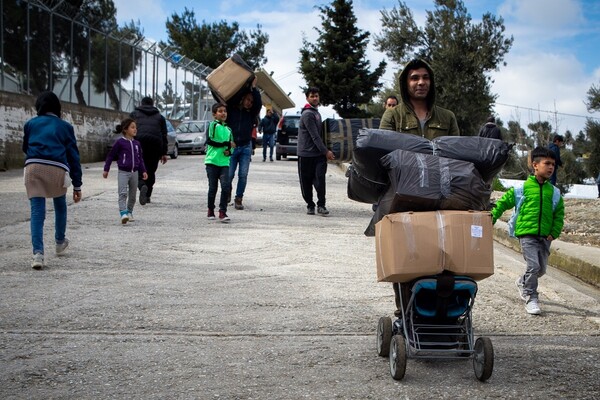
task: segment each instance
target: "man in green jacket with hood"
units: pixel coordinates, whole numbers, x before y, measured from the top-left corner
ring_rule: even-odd
[[[386,110],[382,117],[380,124],[380,129],[394,130],[400,132],[418,135],[430,140],[440,136],[456,136],[460,135],[456,118],[453,112],[435,105],[435,83],[433,70],[426,62],[420,59],[416,59],[407,63],[402,72],[399,79],[401,99],[401,103],[397,106]]]

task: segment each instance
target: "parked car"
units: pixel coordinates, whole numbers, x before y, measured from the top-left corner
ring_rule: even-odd
[[[176,130],[180,154],[189,153],[196,153],[205,154],[206,150],[207,130],[211,121],[205,120],[198,120],[194,121],[184,121],[179,124]]]
[[[286,159],[288,155],[297,156],[297,149],[298,129],[300,121],[300,115],[283,115],[278,124],[277,131],[276,160],[281,160],[282,157]]]
[[[179,153],[178,148],[178,142],[175,128],[169,120],[166,120],[167,129],[168,147],[168,154],[171,159],[176,159]]]
[[[257,135],[256,140],[256,145],[258,146],[262,146],[263,144],[263,133],[257,130],[256,135]]]
[[[178,146],[178,142],[175,128],[169,120],[166,120],[167,129],[168,147],[168,154],[171,159],[175,159],[179,156]],[[115,141],[123,135],[112,132],[110,135],[109,143],[107,147],[107,151],[110,151]]]

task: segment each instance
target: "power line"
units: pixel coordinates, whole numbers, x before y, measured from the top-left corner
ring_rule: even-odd
[[[503,106],[520,109],[537,112],[541,112],[546,113],[557,115],[574,117],[581,118],[587,118],[596,120],[600,121],[600,117],[587,116],[583,115],[572,114],[568,113],[564,113],[556,111],[552,111],[537,109],[533,108],[507,104],[501,103],[494,103],[497,105]]]

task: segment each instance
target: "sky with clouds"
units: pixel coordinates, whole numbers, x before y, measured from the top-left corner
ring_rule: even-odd
[[[494,72],[492,91],[498,95],[495,112],[503,121],[516,120],[525,128],[528,123],[541,120],[548,121],[562,133],[568,129],[575,134],[584,128],[587,117],[600,118],[600,113],[590,114],[585,107],[586,94],[592,84],[600,86],[600,50],[597,44],[600,40],[600,0],[463,0],[474,22],[478,22],[484,13],[489,12],[504,19],[506,36],[514,36],[513,46],[505,58],[507,65]],[[299,52],[303,35],[313,43],[318,35],[314,28],[321,27],[318,6],[329,5],[330,1],[313,1],[293,2],[274,0],[262,3],[246,0],[231,0],[224,2],[192,2],[180,0],[113,0],[117,9],[117,18],[120,23],[138,20],[148,40],[167,40],[165,21],[174,13],[181,14],[186,7],[194,12],[198,23],[225,20],[230,23],[236,20],[244,30],[253,30],[259,23],[270,38],[265,50],[268,61],[264,68],[273,72],[273,77],[299,108],[306,102],[300,88],[306,84],[298,71]],[[398,5],[398,0],[354,0],[353,5],[359,28],[374,35],[380,33],[380,10],[389,10]],[[433,1],[405,0],[419,26],[423,26],[426,11],[434,8]],[[370,47],[367,56],[373,68],[386,56]],[[388,61],[384,82],[388,86],[398,66]],[[334,111],[328,106],[322,109],[323,117],[334,117]]]

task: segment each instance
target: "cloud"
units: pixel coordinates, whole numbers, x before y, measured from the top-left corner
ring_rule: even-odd
[[[553,0],[549,3],[548,0],[508,0],[499,7],[499,14],[506,18],[514,19],[515,23],[521,26],[526,26],[532,29],[544,31],[549,33],[557,30],[570,29],[574,26],[580,25],[584,22],[584,18],[580,1],[574,0]]]
[[[542,50],[556,52],[562,50],[566,52],[577,51],[572,47],[574,39],[584,34],[587,23],[582,10],[581,2],[576,0],[554,0],[550,3],[544,0],[530,0],[526,1],[514,0],[508,0],[498,7],[498,15],[504,17],[507,37],[512,35],[515,39],[510,53],[516,54]]]
[[[541,120],[550,122],[554,128],[558,127],[561,132],[567,129],[578,132],[585,123],[585,118],[563,115],[568,114],[584,116],[588,115],[584,102],[585,95],[591,84],[591,78],[586,78],[583,65],[572,55],[568,56],[561,54],[539,52],[527,54],[507,56],[508,66],[493,74],[494,83],[492,91],[498,94],[498,103],[496,111],[504,121],[518,120],[523,128],[529,123]]]

